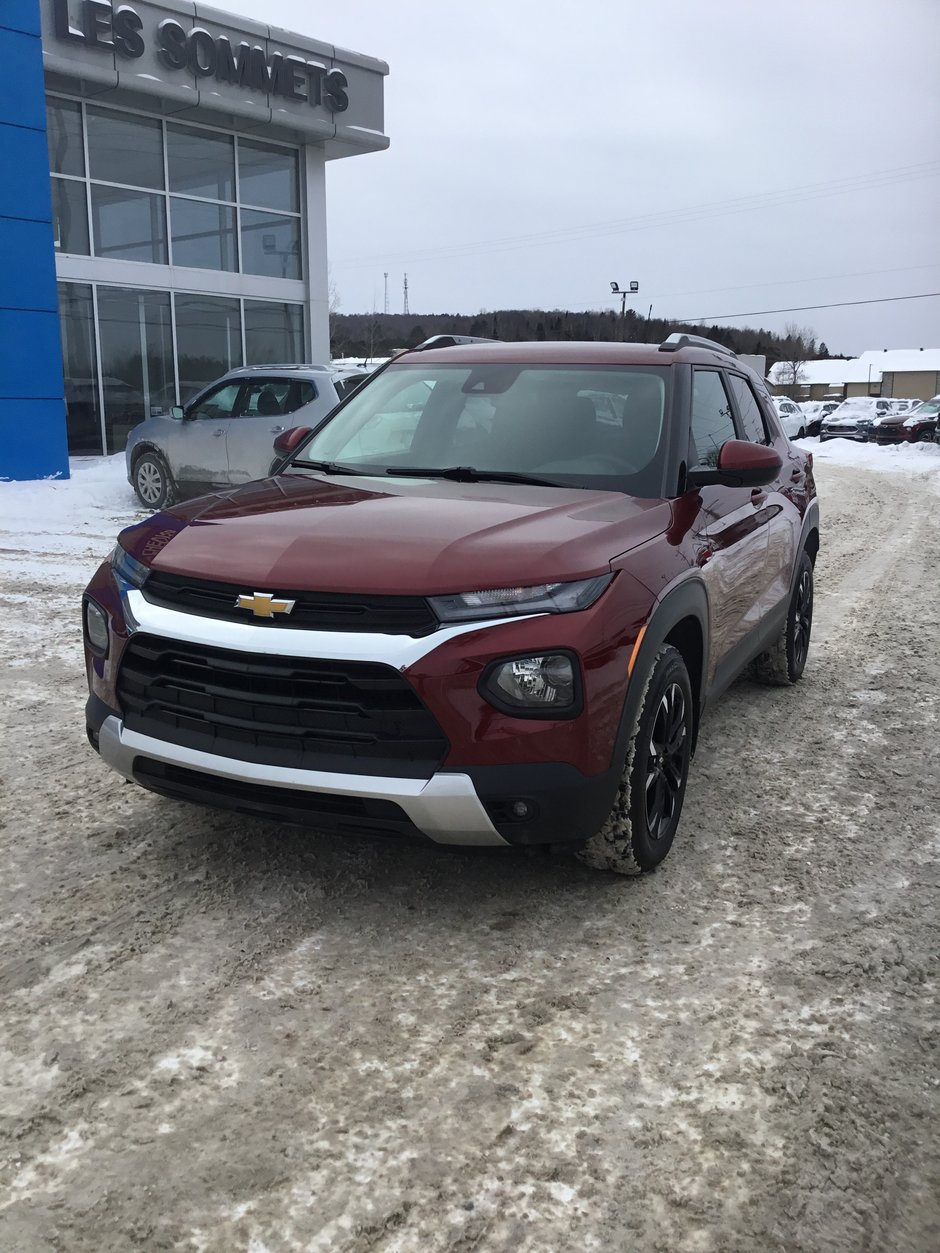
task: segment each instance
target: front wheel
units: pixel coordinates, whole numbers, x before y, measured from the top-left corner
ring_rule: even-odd
[[[658,865],[668,855],[678,826],[687,782],[693,734],[694,712],[689,674],[681,654],[671,645],[661,647],[646,678],[645,689],[629,739],[627,755],[617,796],[607,821],[576,855],[591,867],[635,876]]]
[[[148,451],[142,454],[134,463],[133,486],[138,499],[145,508],[159,510],[172,503],[175,489],[165,460],[157,453]]]

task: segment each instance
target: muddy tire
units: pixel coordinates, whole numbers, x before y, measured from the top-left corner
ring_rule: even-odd
[[[787,614],[785,625],[770,649],[756,658],[751,667],[753,678],[768,685],[785,686],[798,682],[804,671],[808,654],[812,624],[813,602],[813,565],[805,549],[801,554],[796,583]]]
[[[135,460],[133,474],[133,486],[138,499],[145,508],[156,511],[164,508],[173,502],[175,495],[175,488],[166,461],[156,452],[146,451]]]
[[[589,866],[626,875],[636,875],[653,869],[668,855],[678,826],[687,780],[693,734],[694,711],[689,675],[681,654],[673,647],[665,644],[659,651],[648,674],[636,719],[629,737],[627,755],[617,796],[607,821],[576,855]]]

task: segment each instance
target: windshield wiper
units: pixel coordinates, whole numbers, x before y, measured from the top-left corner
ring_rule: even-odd
[[[468,466],[453,466],[451,467],[404,467],[386,468],[385,473],[390,476],[413,477],[442,478],[460,482],[500,482],[559,487],[564,485],[549,479],[523,473],[481,470]]]
[[[348,475],[363,475],[370,472],[355,467],[347,466],[331,461],[300,459],[291,460],[290,465],[317,470],[327,474]]]

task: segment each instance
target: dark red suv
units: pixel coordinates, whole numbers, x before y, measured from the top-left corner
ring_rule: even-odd
[[[804,671],[810,635],[819,518],[810,456],[787,442],[762,381],[730,352],[706,340],[674,335],[662,345],[473,342],[401,354],[335,410],[315,432],[296,435],[292,461],[275,477],[176,506],[122,532],[112,558],[97,571],[84,596],[88,737],[109,765],[157,793],[324,828],[426,836],[447,844],[567,845],[591,865],[628,873],[651,869],[668,853],[679,821],[690,758],[705,708],[746,666],[771,683],[795,683]]]

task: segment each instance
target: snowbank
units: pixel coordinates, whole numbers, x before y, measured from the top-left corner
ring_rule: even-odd
[[[940,492],[940,445],[923,443],[888,446],[881,447],[872,443],[862,443],[846,439],[838,438],[821,443],[816,437],[792,441],[799,447],[812,452],[815,464],[826,463],[875,471],[932,477],[936,488]]]
[[[12,577],[49,577],[71,582],[84,582],[113,546],[117,531],[144,516],[126,479],[124,455],[120,454],[109,457],[72,458],[70,480],[51,479],[25,482],[0,481],[0,576],[8,587]]]

